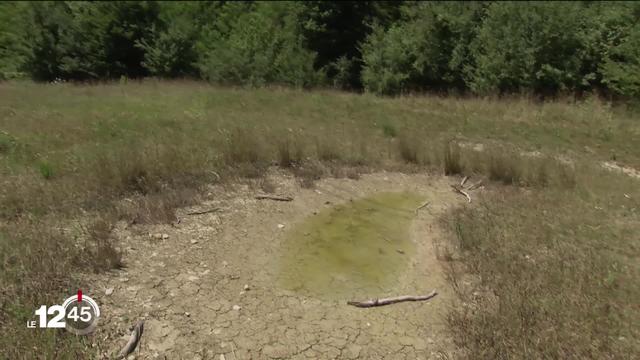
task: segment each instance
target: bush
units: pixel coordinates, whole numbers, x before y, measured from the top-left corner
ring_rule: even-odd
[[[395,24],[387,30],[377,26],[362,46],[364,66],[362,77],[365,89],[374,93],[389,94],[415,89],[429,89],[464,88],[463,69],[467,64],[469,44],[473,35],[473,30],[480,19],[479,15],[482,8],[479,4],[467,3],[418,3],[404,7],[404,21]]]
[[[605,60],[601,66],[601,70],[604,78],[603,82],[611,88],[615,92],[621,95],[631,97],[636,97],[640,96],[640,29],[637,25],[626,29],[626,33],[622,36],[607,54]]]
[[[304,48],[303,39],[297,19],[303,7],[297,3],[257,3],[252,11],[241,13],[226,32],[219,29],[211,29],[204,45],[200,67],[202,76],[212,82],[222,83],[243,84],[257,86],[273,83],[304,87],[319,84],[323,76],[313,68],[315,53]],[[241,4],[229,4],[224,8],[230,13]]]

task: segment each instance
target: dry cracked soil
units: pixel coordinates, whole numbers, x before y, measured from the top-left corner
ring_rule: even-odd
[[[447,209],[465,202],[464,198],[450,190],[451,179],[421,174],[379,173],[364,175],[359,179],[322,179],[311,189],[301,188],[294,177],[283,172],[271,171],[267,179],[276,186],[275,193],[292,196],[295,200],[288,202],[255,199],[257,188],[244,184],[210,186],[199,205],[177,211],[179,223],[171,225],[148,225],[120,226],[115,230],[124,251],[125,268],[102,275],[86,275],[93,288],[87,290],[101,307],[100,325],[91,337],[97,358],[112,358],[126,344],[132,324],[141,319],[145,319],[145,330],[139,347],[130,358],[144,359],[436,359],[452,353],[453,345],[445,326],[445,315],[454,298],[436,254],[435,243],[442,234],[436,219]],[[381,307],[362,309],[347,305],[349,299],[317,297],[300,294],[278,286],[278,259],[288,231],[308,218],[332,206],[379,193],[409,191],[429,201],[429,205],[415,214],[411,224],[410,236],[415,245],[415,253],[407,254],[406,269],[393,284],[379,293],[369,294],[371,298],[412,294],[425,294],[436,288],[438,296],[427,302],[407,302]],[[198,215],[187,215],[189,211],[218,208],[216,212]]]

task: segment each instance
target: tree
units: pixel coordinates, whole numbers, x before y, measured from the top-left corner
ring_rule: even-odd
[[[220,16],[214,24],[207,29],[207,35],[203,37],[201,44],[202,57],[199,63],[203,77],[213,82],[243,84],[257,86],[270,83],[285,84],[296,86],[307,86],[316,85],[321,82],[322,74],[313,69],[315,54],[304,47],[304,38],[301,31],[299,17],[303,7],[300,3],[290,2],[276,2],[274,3],[257,3],[251,6],[250,11],[241,11],[245,4],[239,3],[230,3],[223,6]]]
[[[482,4],[474,3],[411,3],[402,8],[402,19],[387,29],[377,26],[362,46],[364,65],[362,76],[365,89],[377,93],[396,93],[405,90],[428,89],[433,90],[456,89],[464,89],[463,68],[472,66],[469,54],[469,45],[475,35],[474,30],[481,20]]]

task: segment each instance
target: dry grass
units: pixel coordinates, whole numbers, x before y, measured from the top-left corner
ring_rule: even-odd
[[[576,189],[548,188],[524,192],[516,188],[502,189],[501,194],[488,196],[475,207],[460,208],[445,219],[457,242],[457,256],[447,256],[451,264],[449,275],[461,302],[450,313],[448,319],[457,343],[467,358],[564,358],[626,358],[631,354],[639,354],[638,328],[633,325],[640,321],[640,313],[634,304],[640,293],[640,288],[635,280],[640,274],[638,263],[632,259],[637,258],[640,222],[636,213],[640,204],[637,200],[631,201],[620,194],[620,189],[635,185],[632,179],[623,179],[592,169],[583,173]],[[598,177],[598,181],[591,180],[591,176]]]
[[[565,101],[537,103],[525,98],[496,100],[429,97],[384,98],[324,91],[310,93],[283,89],[222,89],[189,82],[133,82],[92,86],[0,83],[0,321],[7,325],[0,330],[0,346],[16,359],[37,345],[47,357],[77,357],[83,344],[63,336],[28,337],[23,325],[37,306],[77,288],[71,274],[90,269],[98,271],[123,265],[110,230],[117,221],[152,223],[175,221],[175,209],[193,202],[199,185],[245,177],[256,178],[266,192],[271,186],[262,179],[266,168],[274,163],[291,170],[307,188],[323,176],[342,176],[357,179],[360,173],[376,169],[428,170],[441,173],[481,176],[509,186],[502,187],[495,197],[473,200],[480,208],[465,208],[452,215],[451,227],[459,242],[458,252],[442,255],[453,263],[452,283],[463,284],[464,274],[473,274],[481,298],[459,285],[460,300],[469,305],[452,311],[450,325],[460,336],[458,345],[474,357],[495,358],[613,357],[639,353],[631,324],[638,321],[638,309],[632,306],[638,294],[638,222],[637,185],[594,170],[593,164],[613,157],[630,166],[640,167],[640,125],[634,112],[592,98],[584,102]],[[482,152],[458,145],[464,143],[486,144]],[[568,155],[575,163],[563,164],[556,156]],[[632,194],[633,203],[619,198],[621,193]],[[520,154],[535,151],[542,155],[534,157]]]
[[[293,136],[288,136],[288,134],[285,134],[284,138],[276,139],[278,165],[283,168],[291,168],[300,165],[304,160],[304,153],[302,148],[299,144],[299,141],[293,138]]]
[[[461,163],[460,146],[454,141],[447,141],[444,146],[444,153],[443,157],[444,165],[444,174],[448,176],[453,175],[461,174],[463,171],[463,164]]]

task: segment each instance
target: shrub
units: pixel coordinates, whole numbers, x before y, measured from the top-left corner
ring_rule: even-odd
[[[323,76],[313,68],[315,54],[305,48],[298,17],[303,7],[300,3],[283,2],[281,3],[257,3],[252,11],[242,13],[230,24],[230,28],[225,31],[210,29],[208,37],[201,44],[202,57],[199,63],[202,76],[212,82],[222,83],[243,84],[257,86],[273,83],[304,87],[318,84]],[[228,4],[227,9],[243,5]]]

